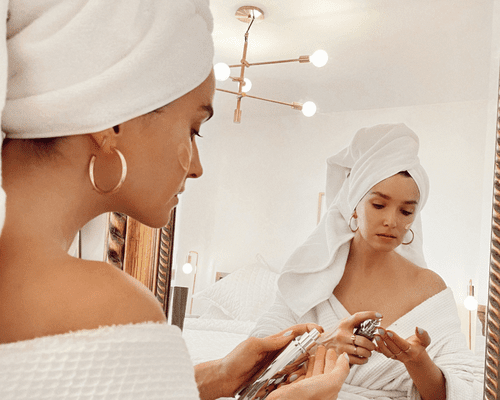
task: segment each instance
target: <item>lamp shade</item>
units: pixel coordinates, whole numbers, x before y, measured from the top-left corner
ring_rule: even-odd
[[[478,306],[478,302],[474,297],[469,295],[469,296],[466,297],[464,301],[464,305],[467,310],[472,311],[476,310]]]
[[[185,263],[182,268],[183,273],[187,275],[188,274],[189,274],[193,271],[193,267],[192,264],[188,262],[189,263]]]

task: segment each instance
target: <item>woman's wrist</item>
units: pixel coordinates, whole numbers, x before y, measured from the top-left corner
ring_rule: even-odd
[[[413,359],[414,360],[410,359],[408,361],[404,362],[404,364],[407,368],[408,369],[416,369],[427,368],[431,366],[435,366],[434,362],[432,360],[426,350],[423,350],[417,357]]]
[[[446,382],[443,374],[441,370],[430,357],[426,351],[423,351],[416,360],[404,363],[408,372],[419,392],[423,400],[433,399],[446,399]]]
[[[228,388],[227,375],[225,371],[223,359],[219,359],[199,364],[195,366],[195,378],[199,393],[200,393],[200,399],[205,400],[211,400],[223,397],[231,397],[234,393],[229,393],[230,389]]]

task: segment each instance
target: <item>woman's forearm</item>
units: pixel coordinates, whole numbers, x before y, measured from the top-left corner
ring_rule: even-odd
[[[419,362],[409,362],[405,363],[408,372],[420,394],[422,400],[446,400],[446,382],[443,374],[439,367],[434,363],[425,351],[422,358]]]
[[[224,393],[224,375],[222,372],[221,360],[215,360],[196,365],[194,368],[195,372],[195,377],[201,400],[213,400],[222,397],[227,397],[227,393]]]

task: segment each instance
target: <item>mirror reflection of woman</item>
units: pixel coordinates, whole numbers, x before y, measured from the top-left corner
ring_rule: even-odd
[[[295,251],[285,265],[278,281],[279,292],[275,304],[257,323],[252,335],[260,336],[278,331],[281,326],[293,323],[313,322],[322,325],[329,334],[328,345],[349,355],[351,372],[341,392],[348,399],[374,398],[440,400],[447,399],[475,399],[481,396],[482,361],[474,356],[468,349],[451,291],[437,274],[427,268],[423,257],[420,212],[428,197],[428,178],[418,159],[418,136],[403,124],[386,124],[363,129],[357,132],[349,146],[328,160],[327,197],[329,208],[319,225],[302,246]],[[365,319],[380,319],[381,323],[373,341],[353,332]]]
[[[253,374],[265,357],[287,345],[293,337],[320,326],[301,324],[264,339],[249,339],[224,358],[193,367],[178,328],[166,324],[164,312],[152,293],[127,274],[106,263],[75,259],[67,252],[78,230],[92,218],[109,211],[123,212],[154,228],[165,225],[189,178],[199,178],[203,173],[196,142],[201,127],[213,114],[214,79],[212,71],[213,45],[211,37],[212,21],[206,0],[53,1],[28,2],[12,0],[7,28],[9,67],[7,97],[1,124],[7,135],[2,148],[3,188],[7,196],[5,219],[0,241],[0,399],[34,398],[67,399],[113,398],[210,399],[233,395]],[[331,352],[323,357],[321,369],[312,377],[276,390],[269,399],[335,398],[348,372],[348,360]]]

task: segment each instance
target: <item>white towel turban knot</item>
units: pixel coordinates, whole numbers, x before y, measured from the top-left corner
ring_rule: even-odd
[[[45,138],[97,132],[160,108],[194,89],[205,80],[211,71],[213,62],[212,17],[206,0],[11,0],[9,5],[11,16],[7,28],[9,65],[7,99],[2,118],[2,128],[9,138]]]
[[[422,250],[422,232],[419,212],[427,201],[429,185],[428,177],[421,165],[418,156],[419,141],[417,135],[404,124],[386,124],[362,129],[357,132],[349,146],[327,160],[328,168],[327,172],[326,199],[328,208],[320,223],[303,245],[298,248],[285,263],[278,281],[278,288],[286,303],[299,317],[321,302],[329,298],[342,277],[349,252],[350,241],[354,236],[348,225],[351,217],[358,203],[374,185],[402,171],[408,171],[418,186],[420,197],[415,220],[412,227],[415,237],[410,245],[397,247],[396,251],[412,262],[422,267],[426,266]]]

